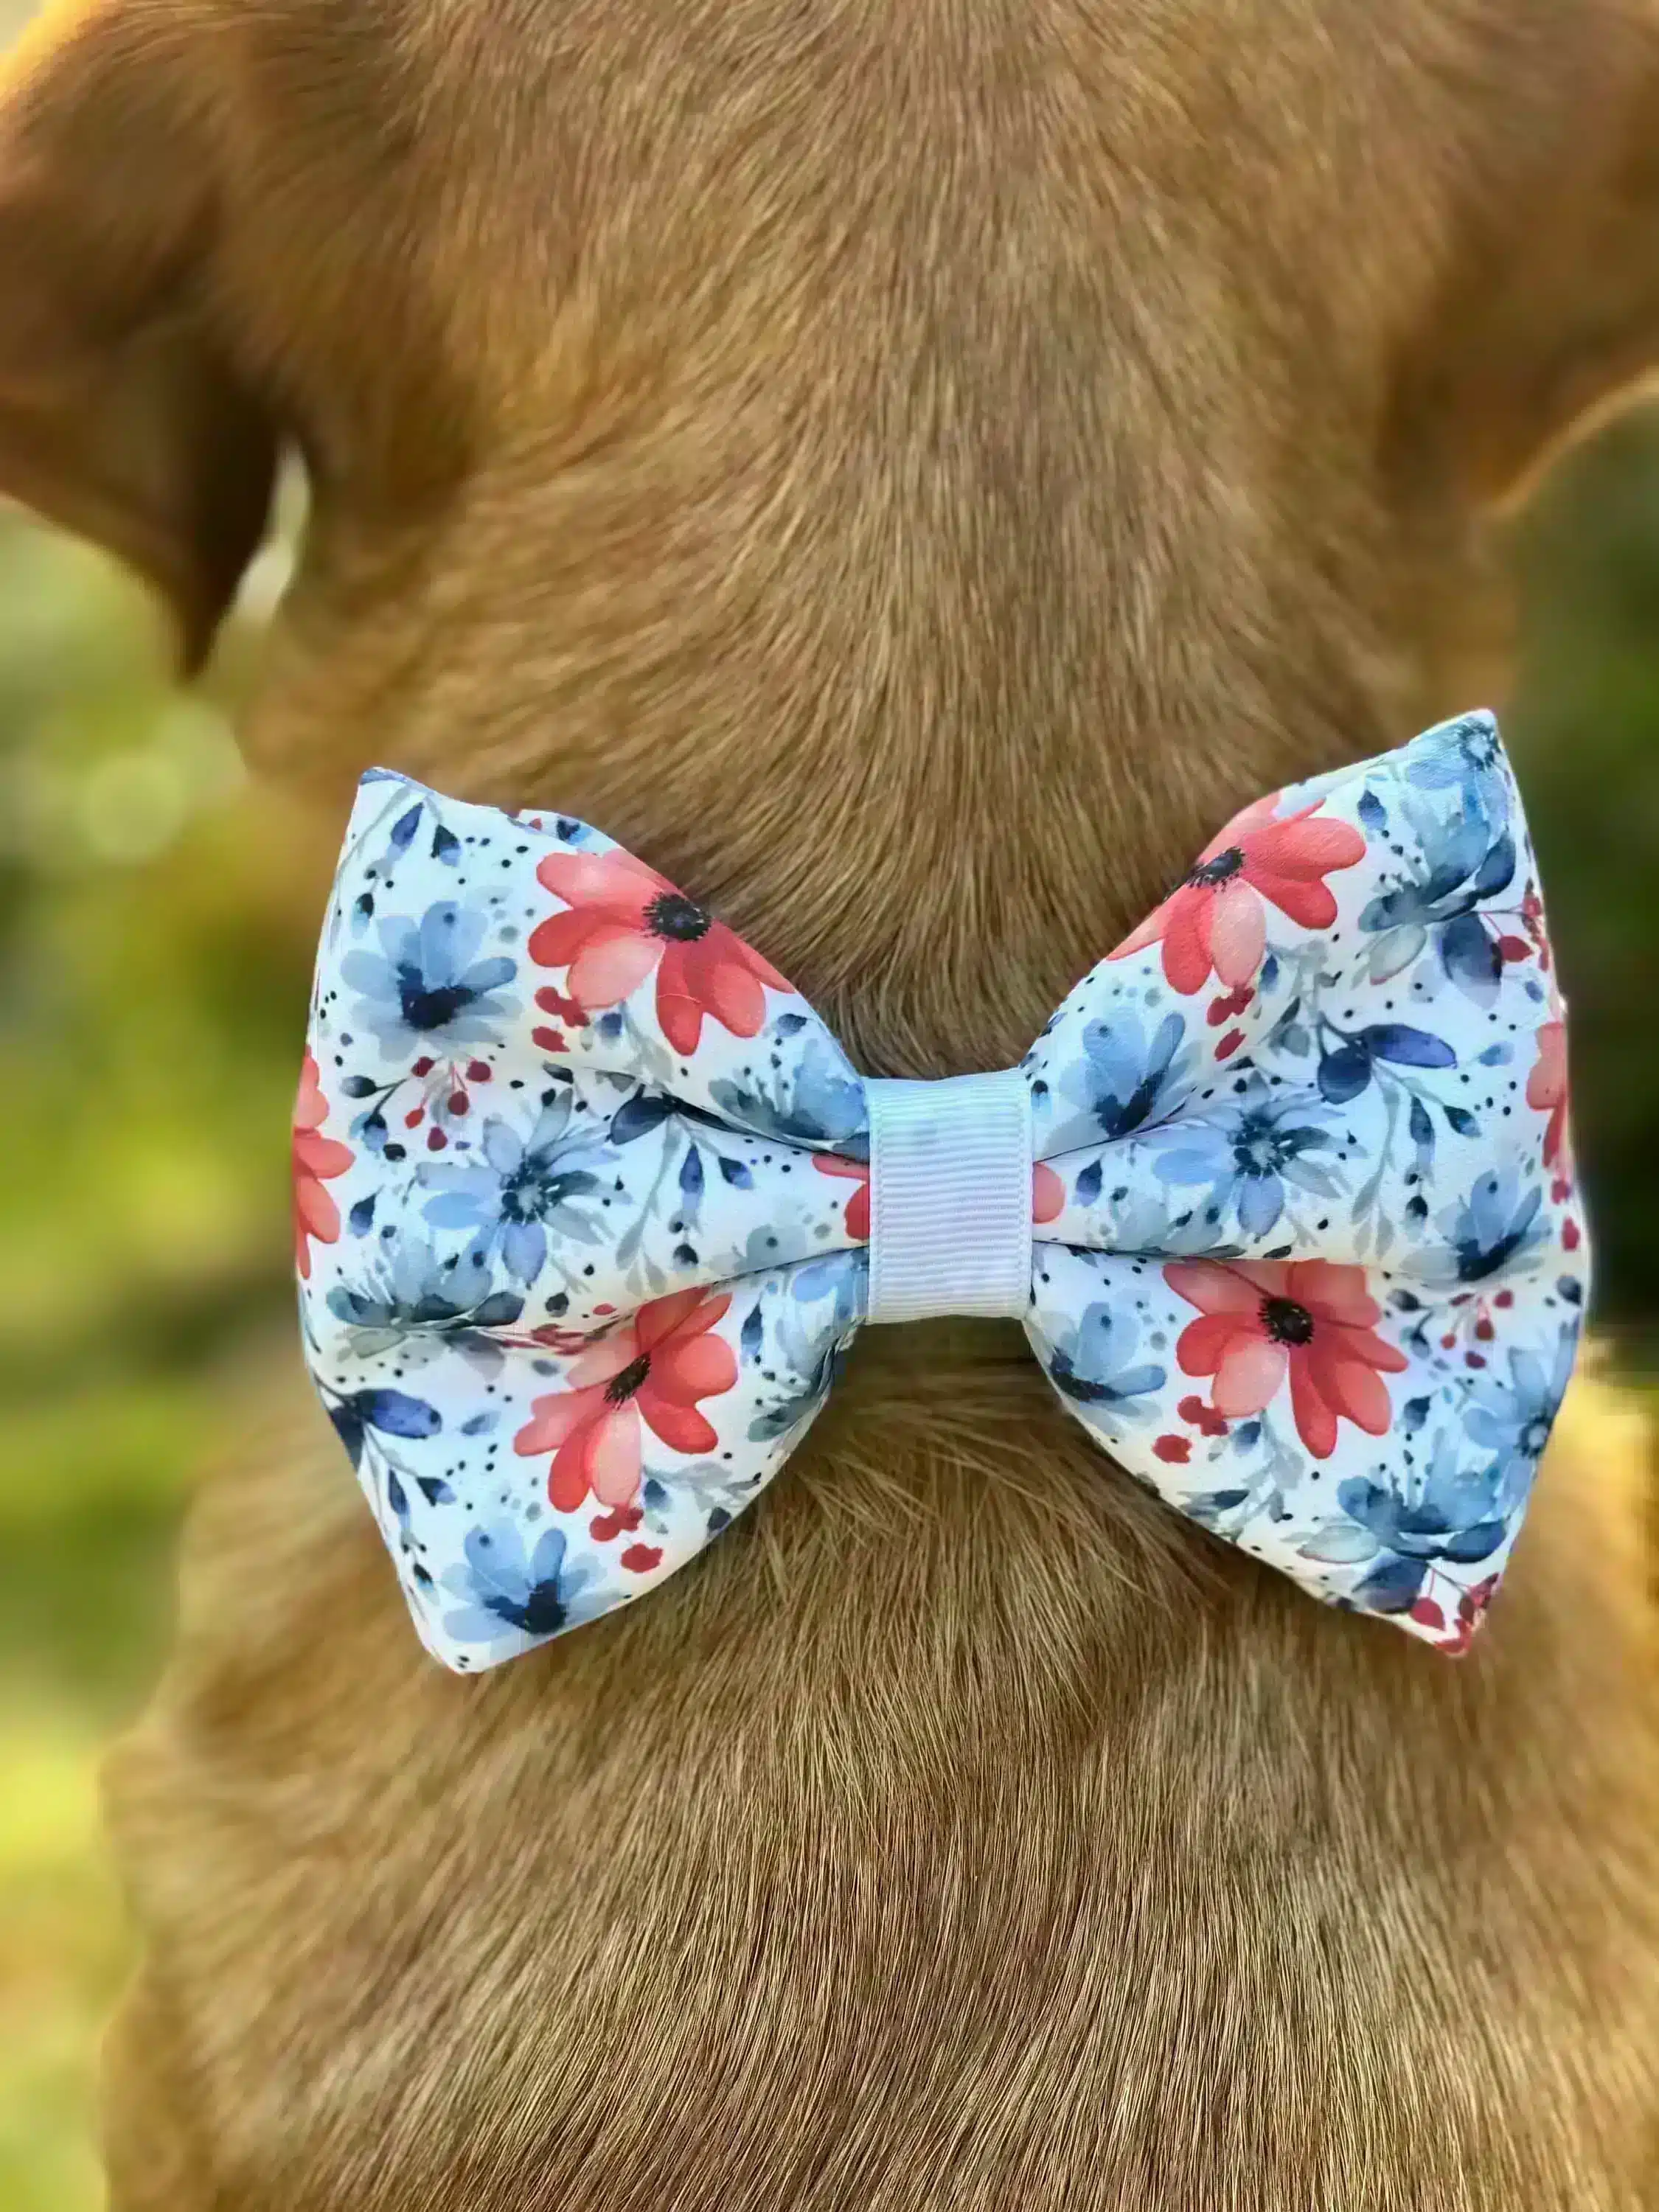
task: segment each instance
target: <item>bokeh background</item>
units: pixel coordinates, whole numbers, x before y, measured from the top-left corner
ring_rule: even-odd
[[[141,1702],[167,1638],[173,1530],[193,1468],[234,1443],[235,1375],[291,1326],[286,1141],[315,927],[336,831],[247,781],[230,729],[285,567],[275,549],[255,568],[207,684],[186,696],[167,686],[165,631],[146,596],[93,553],[0,511],[0,1105],[6,1139],[0,1212],[0,2205],[7,2212],[88,2212],[100,2199],[91,2144],[90,2085],[97,2030],[126,1961],[120,1905],[97,1839],[95,1753]],[[1582,1395],[1575,1416],[1641,1433],[1659,1337],[1659,1050],[1652,1011],[1659,996],[1659,408],[1619,421],[1560,466],[1503,546],[1521,594],[1521,686],[1508,721],[1544,866],[1563,974],[1573,1004],[1577,1122],[1600,1240],[1599,1321],[1607,1384]],[[27,0],[0,0],[0,41],[29,10]]]

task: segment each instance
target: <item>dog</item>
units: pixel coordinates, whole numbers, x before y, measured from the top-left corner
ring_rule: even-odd
[[[1002,1066],[1245,799],[1394,743],[1463,695],[1460,639],[1492,633],[1486,515],[1659,356],[1659,7],[1636,0],[77,0],[28,33],[0,87],[0,488],[135,563],[172,606],[187,669],[200,664],[262,531],[281,454],[302,458],[312,510],[244,742],[258,767],[337,805],[378,760],[476,799],[580,811],[720,911],[805,990],[868,1073],[931,1076]],[[145,1950],[106,2052],[106,2149],[115,2212],[1614,2212],[1659,2203],[1659,1714],[1635,1459],[1555,1449],[1502,1604],[1462,1664],[1316,1606],[1152,1501],[1081,1437],[1006,1324],[867,1332],[834,1404],[772,1491],[706,1557],[639,1607],[478,1681],[428,1662],[297,1360],[247,1405],[245,1448],[204,1485],[184,1544],[178,1647],[150,1711],[110,1763],[110,1820]]]

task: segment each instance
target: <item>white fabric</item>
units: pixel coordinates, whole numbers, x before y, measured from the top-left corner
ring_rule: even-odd
[[[1030,1299],[1032,1256],[1032,1119],[1030,1086],[1023,1070],[1017,1068],[933,1081],[867,1079],[871,1164],[870,1321],[898,1322],[945,1315],[1022,1317]]]

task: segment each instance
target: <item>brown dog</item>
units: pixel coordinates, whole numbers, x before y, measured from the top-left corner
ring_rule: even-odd
[[[167,592],[198,658],[259,533],[277,448],[303,453],[315,510],[249,745],[270,769],[337,792],[384,759],[473,798],[568,805],[713,901],[808,993],[872,1073],[934,1074],[1003,1065],[1237,802],[1398,738],[1440,707],[1481,504],[1659,349],[1659,9],[1650,0],[92,0],[31,43],[0,106],[0,483],[139,562]],[[744,2212],[1632,2208],[1659,2202],[1659,1734],[1628,1472],[1557,1453],[1494,1623],[1463,1666],[1320,1608],[1146,1498],[1082,1440],[1009,1328],[872,1331],[829,1415],[746,1522],[649,1602],[479,1682],[449,1680],[420,1656],[368,1519],[295,1371],[194,1517],[177,1662],[112,1776],[116,1829],[149,1949],[110,2057],[110,2152],[118,2212]]]

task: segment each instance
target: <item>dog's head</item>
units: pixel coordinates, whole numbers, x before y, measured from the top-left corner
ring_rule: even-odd
[[[198,662],[262,532],[278,453],[303,457],[313,511],[249,742],[264,761],[339,784],[381,757],[473,795],[577,808],[728,906],[880,1060],[937,1068],[943,1050],[1008,1051],[1228,807],[1259,787],[1389,741],[1444,697],[1439,655],[1477,518],[1572,422],[1659,351],[1659,9],[1646,0],[1417,0],[1386,12],[1317,0],[1219,11],[1198,0],[986,0],[984,4],[586,0],[531,9],[507,0],[83,0],[48,11],[11,66],[0,102],[0,486],[111,547],[155,580]],[[984,1012],[987,933],[1003,947],[1006,1003]]]

